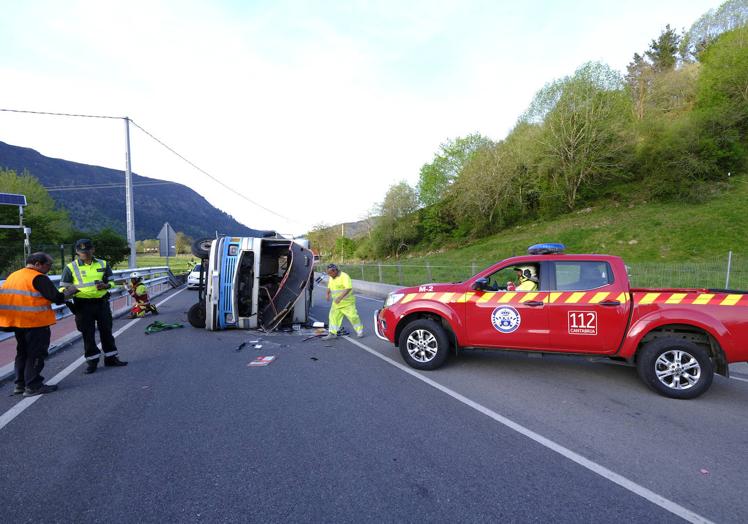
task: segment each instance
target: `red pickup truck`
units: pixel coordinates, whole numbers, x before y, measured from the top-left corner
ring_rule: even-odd
[[[635,365],[643,382],[663,396],[684,399],[697,397],[710,387],[715,372],[728,377],[728,363],[748,361],[748,291],[693,289],[653,289],[631,288],[623,260],[617,256],[562,254],[562,245],[546,244],[531,247],[527,256],[514,257],[493,265],[464,282],[426,285],[401,289],[389,295],[383,307],[375,313],[375,328],[377,336],[398,346],[405,362],[417,369],[432,370],[442,366],[452,348],[506,349],[542,353],[602,356]]]

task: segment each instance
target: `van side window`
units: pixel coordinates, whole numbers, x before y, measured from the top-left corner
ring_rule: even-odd
[[[613,283],[613,279],[609,264],[603,261],[566,261],[562,262],[554,262],[555,280],[557,290],[590,290],[602,287]]]

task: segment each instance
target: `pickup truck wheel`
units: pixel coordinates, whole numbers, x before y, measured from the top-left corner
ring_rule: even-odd
[[[205,259],[209,258],[211,245],[214,239],[209,237],[201,238],[197,240],[192,244],[191,248],[192,254],[196,257],[201,259]]]
[[[405,327],[401,334],[399,342],[400,353],[407,364],[414,368],[424,370],[434,370],[443,365],[449,354],[449,340],[443,328],[435,320],[421,319],[412,322]]]
[[[206,310],[204,302],[199,302],[192,305],[188,311],[188,320],[191,325],[196,328],[204,329],[206,325]]]
[[[667,397],[679,399],[689,399],[697,397],[706,391],[711,385],[714,374],[713,363],[705,349],[689,341],[673,338],[660,338],[648,343],[642,349],[637,361],[638,374],[644,383],[657,392]]]

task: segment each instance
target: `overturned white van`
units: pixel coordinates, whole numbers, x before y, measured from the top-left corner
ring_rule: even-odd
[[[314,258],[307,239],[288,239],[271,232],[258,232],[264,236],[246,237],[223,236],[213,239],[201,239],[193,245],[193,254],[203,259],[203,271],[198,288],[198,303],[192,306],[187,317],[191,325],[209,330],[237,329],[261,329],[269,332],[284,324],[307,323],[312,302]]]

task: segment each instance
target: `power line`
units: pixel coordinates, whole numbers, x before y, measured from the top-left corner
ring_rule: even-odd
[[[124,117],[101,115],[74,114],[70,113],[48,112],[25,110],[5,109],[1,108],[0,107],[0,111],[4,112],[21,113],[31,114],[46,115],[55,116],[78,117],[87,118],[110,119],[124,119]]]
[[[134,121],[130,120],[131,123],[152,139],[194,168],[209,178],[228,190],[256,206],[278,217],[291,222],[297,222],[286,217],[254,201],[245,195],[239,192],[234,188],[230,187],[201,168],[189,160],[146,130]]]
[[[0,111],[5,112],[57,116],[108,119],[127,119],[136,127],[157,143],[175,155],[195,169],[226,189],[255,206],[284,220],[300,224],[300,222],[293,220],[278,213],[262,205],[226,184],[192,162],[162,141],[131,119],[127,117],[123,117],[104,115],[95,115],[37,111],[9,109],[0,108]],[[67,190],[65,189],[54,189],[57,190]]]
[[[45,186],[45,188],[48,192],[55,191],[82,190],[98,189],[121,188],[125,188],[124,183],[108,183],[106,184],[94,184],[78,185],[56,186]],[[176,182],[166,181],[160,182],[150,182],[133,184],[133,187],[138,187],[160,185],[168,185],[172,184],[183,185]]]

